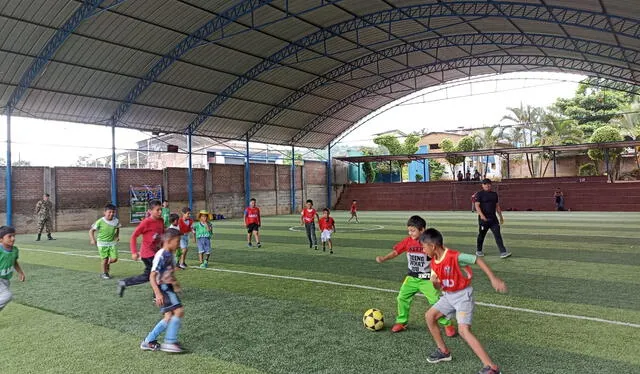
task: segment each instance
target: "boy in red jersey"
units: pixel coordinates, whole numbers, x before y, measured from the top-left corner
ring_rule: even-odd
[[[357,215],[357,201],[353,199],[350,210],[351,216],[347,223],[351,222],[351,220],[355,218],[357,224],[359,221]]]
[[[335,230],[335,223],[334,219],[330,216],[330,212],[328,208],[323,208],[323,217],[319,219],[318,224],[319,222],[319,226],[321,233],[321,237],[323,252],[326,251],[325,245],[327,242],[330,250],[330,254],[333,254],[332,245],[331,235]]]
[[[149,203],[151,216],[144,219],[137,227],[131,236],[130,245],[133,261],[141,259],[145,266],[144,272],[139,275],[120,280],[118,283],[118,294],[122,298],[126,287],[145,283],[149,281],[153,260],[155,254],[161,246],[161,238],[164,232],[164,221],[162,217],[162,205],[159,200],[154,200]],[[140,252],[137,249],[137,237],[143,236]]]
[[[442,288],[443,294],[438,302],[424,315],[429,329],[438,347],[426,360],[430,363],[434,363],[451,360],[451,355],[442,338],[436,321],[443,316],[451,317],[455,314],[458,324],[459,334],[481,360],[484,366],[477,374],[500,374],[500,368],[493,362],[480,343],[470,330],[473,315],[474,305],[471,283],[472,275],[470,265],[476,263],[489,278],[494,289],[503,294],[507,291],[506,284],[500,279],[496,277],[486,263],[475,255],[460,253],[444,246],[442,234],[438,230],[428,229],[419,237],[425,254],[433,259],[431,263],[431,280],[437,288]]]
[[[193,231],[193,225],[194,221],[191,217],[191,209],[188,207],[184,207],[182,210],[182,217],[179,219],[178,224],[180,231],[182,235],[180,242],[180,247],[179,252],[177,255],[179,259],[178,262],[178,267],[181,269],[185,269],[188,267],[186,263],[186,257],[188,250],[189,236]],[[194,241],[196,241],[195,237],[194,233]]]
[[[429,304],[434,305],[439,300],[440,294],[429,279],[431,274],[430,268],[431,258],[424,254],[422,247],[419,241],[420,236],[424,231],[426,227],[426,221],[421,217],[416,215],[409,218],[407,222],[408,237],[394,246],[393,251],[385,256],[380,256],[376,257],[376,262],[381,263],[394,258],[406,252],[408,264],[408,273],[404,280],[397,297],[397,317],[391,331],[395,333],[405,331],[408,321],[411,304],[415,295],[420,292],[426,297]],[[443,317],[438,321],[445,329],[447,336],[452,337],[456,335],[456,330],[452,323],[449,319]]]
[[[315,226],[315,222],[316,216],[319,221],[319,216],[317,212],[313,207],[313,201],[309,199],[306,202],[306,208],[302,210],[301,215],[301,222],[305,227],[306,234],[309,241],[309,248],[314,248],[316,251],[318,248],[317,243],[317,239]]]
[[[247,237],[248,247],[252,247],[251,234],[255,237],[257,247],[260,249],[261,245],[259,233],[259,229],[261,225],[261,220],[260,209],[256,205],[256,199],[252,198],[250,201],[250,206],[245,209],[244,214],[244,225],[247,230]]]

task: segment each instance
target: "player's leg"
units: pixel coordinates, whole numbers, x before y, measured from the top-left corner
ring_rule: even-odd
[[[309,248],[312,248],[313,246],[312,238],[311,233],[311,223],[305,223],[305,230],[307,238],[309,242]]]
[[[483,221],[480,221],[479,226],[479,232],[477,238],[477,248],[476,255],[482,257],[480,256],[484,256],[483,249],[483,244],[487,233],[489,229],[488,223]]]
[[[490,226],[490,229],[494,236],[495,242],[499,249],[501,257],[505,258],[510,256],[510,254],[507,250],[504,245],[500,227],[499,223],[496,222],[496,223]]]
[[[259,226],[256,225],[253,230],[253,234],[256,241],[257,247],[260,248],[261,246],[260,234],[259,230]]]
[[[413,300],[413,296],[419,291],[417,279],[410,276],[406,276],[400,289],[397,298],[397,315],[394,326],[392,328],[392,332],[404,331],[409,318],[410,307]]]
[[[354,212],[354,216],[357,224],[358,222],[359,224],[359,220],[358,217],[357,212]]]
[[[39,241],[41,238],[42,231],[44,230],[44,224],[45,224],[43,219],[39,219],[38,222],[38,232],[36,241]]]
[[[142,274],[120,280],[118,283],[118,293],[120,297],[122,297],[126,288],[126,287],[145,283],[149,281],[149,279],[153,262],[153,257],[148,258],[142,258],[142,262],[144,263],[145,267],[144,271]]]
[[[155,351],[160,349],[160,345],[157,340],[159,335],[163,333],[166,329],[173,314],[172,312],[168,312],[163,314],[163,319],[160,320],[149,333],[143,341],[141,342],[140,347],[142,350]]]
[[[332,240],[330,237],[327,241],[329,247],[330,253],[331,254],[333,254],[333,251]]]
[[[309,225],[311,226],[310,231],[311,229],[311,236],[313,241],[313,245],[317,250],[317,236],[316,231],[315,222],[313,222]]]
[[[433,284],[430,280],[425,279],[420,281],[419,288],[420,292],[425,296],[427,300],[430,305],[435,305],[439,301],[441,292],[435,288]],[[445,332],[448,337],[452,337],[456,335],[456,331],[453,325],[452,321],[444,316],[437,320],[439,324],[445,328]]]
[[[180,241],[181,253],[182,251],[180,258],[178,266],[182,269],[186,269],[187,267],[186,261],[186,257],[188,250],[189,234],[184,234],[186,235],[183,235]]]
[[[45,226],[48,240],[56,240],[52,237],[51,233],[53,230],[52,224],[52,220],[50,218],[46,218],[45,222]]]
[[[247,236],[247,246],[250,247],[252,246],[251,235],[251,231],[250,224],[248,229]]]
[[[166,286],[164,294],[166,294],[164,303],[165,307],[164,310],[171,310],[172,315],[168,323],[164,341],[160,349],[166,352],[179,353],[183,351],[183,350],[178,342],[178,335],[181,325],[182,318],[184,317],[184,309],[178,296],[174,291],[172,286]]]
[[[443,361],[451,361],[451,355],[445,343],[440,330],[438,320],[444,316],[451,317],[455,312],[455,308],[449,299],[448,294],[444,294],[440,298],[425,314],[425,319],[429,330],[438,348],[426,359],[430,363],[437,363]]]
[[[10,290],[10,281],[6,279],[0,279],[0,311],[11,301],[12,297],[12,293]]]

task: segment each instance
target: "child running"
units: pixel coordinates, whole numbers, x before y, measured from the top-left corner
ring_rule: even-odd
[[[180,217],[179,215],[175,213],[171,213],[169,216],[169,223],[170,223],[168,228],[171,228],[180,231],[179,226],[179,221]],[[179,256],[176,257],[179,259]]]
[[[8,226],[2,226],[0,229],[0,305],[0,311],[12,300],[12,294],[10,290],[10,279],[12,278],[14,271],[18,274],[18,278],[21,282],[25,282],[25,275],[18,262],[19,254],[18,248],[14,246],[15,240],[15,228]]]
[[[328,244],[330,252],[330,254],[333,254],[333,249],[332,245],[331,234],[336,231],[335,227],[335,223],[334,219],[330,216],[330,212],[328,208],[323,208],[323,215],[318,222],[321,233],[322,249],[325,253],[325,245]]]
[[[110,272],[110,265],[118,261],[118,256],[117,243],[119,240],[119,230],[121,226],[118,219],[115,216],[116,206],[110,203],[105,205],[104,210],[104,216],[96,221],[92,226],[89,232],[90,241],[92,245],[97,245],[102,264],[102,271],[101,278],[106,280],[111,279]]]
[[[184,207],[182,210],[182,216],[179,220],[179,226],[181,234],[183,235],[180,241],[180,248],[177,255],[179,259],[178,263],[178,267],[182,269],[186,269],[188,267],[186,263],[186,257],[188,250],[189,236],[193,231],[193,220],[191,217],[191,209],[188,207]]]
[[[431,265],[431,280],[437,288],[442,288],[443,294],[437,303],[427,311],[425,317],[429,330],[437,345],[437,350],[426,359],[430,363],[436,363],[451,360],[451,354],[442,338],[436,322],[445,315],[451,317],[455,314],[458,324],[460,335],[471,348],[484,365],[478,374],[500,374],[499,366],[493,362],[481,344],[471,331],[471,326],[474,308],[473,290],[471,286],[471,279],[472,275],[470,265],[476,263],[488,277],[494,289],[501,293],[507,292],[506,284],[500,279],[495,276],[487,264],[480,258],[474,255],[461,253],[444,246],[442,234],[438,230],[428,229],[419,237],[425,254],[433,259]]]
[[[359,222],[357,214],[357,201],[353,199],[350,209],[351,216],[347,223],[351,222],[351,220],[355,218],[357,224]]]
[[[405,331],[408,322],[410,309],[414,295],[420,292],[426,297],[429,304],[433,305],[437,303],[440,297],[440,293],[429,280],[431,275],[430,266],[431,258],[425,255],[419,240],[426,227],[426,221],[420,216],[415,215],[410,217],[407,223],[407,229],[409,236],[394,246],[393,251],[385,256],[380,256],[376,257],[376,262],[381,263],[394,258],[406,252],[408,263],[408,273],[404,280],[397,297],[397,315],[395,323],[391,330],[394,333]],[[444,326],[446,335],[452,337],[456,335],[456,331],[451,321],[447,317],[443,317],[438,320],[440,325]]]
[[[166,229],[170,226],[170,211],[169,204],[167,200],[163,200],[162,205],[162,216],[164,223]]]
[[[316,251],[318,248],[317,243],[317,239],[315,225],[315,221],[316,217],[319,219],[317,212],[313,207],[313,201],[309,199],[306,202],[306,208],[302,210],[301,215],[301,222],[305,227],[306,234],[309,241],[309,248],[314,248]]]
[[[156,305],[160,307],[160,310],[163,315],[163,319],[159,321],[153,329],[141,343],[140,349],[154,351],[159,350],[172,353],[180,353],[184,351],[177,339],[184,313],[184,309],[177,294],[180,290],[179,284],[175,277],[176,262],[175,257],[175,253],[179,245],[181,235],[180,231],[169,228],[165,233],[163,239],[163,247],[154,256],[149,280],[155,296]],[[163,344],[159,344],[157,340],[160,334],[166,330],[165,338]]]
[[[211,250],[212,226],[210,222],[214,217],[205,210],[201,210],[198,214],[198,222],[194,224],[194,234],[198,249],[198,253],[200,264],[200,268],[207,268]]]
[[[244,216],[244,223],[247,230],[247,237],[248,247],[252,247],[251,234],[255,237],[257,247],[260,248],[261,246],[260,238],[259,229],[261,225],[261,220],[260,209],[256,205],[256,199],[252,198],[250,201],[250,205],[245,209]]]

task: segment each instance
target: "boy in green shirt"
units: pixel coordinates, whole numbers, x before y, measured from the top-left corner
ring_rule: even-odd
[[[165,228],[167,228],[171,225],[169,204],[167,200],[163,200],[162,205],[162,217],[164,221]]]
[[[11,279],[14,271],[18,273],[18,279],[23,282],[25,279],[25,275],[18,262],[19,253],[18,248],[14,246],[15,240],[15,228],[8,226],[2,226],[0,229],[0,311],[9,303],[12,298],[12,294],[9,288]]]
[[[200,264],[200,268],[207,268],[211,250],[212,225],[209,221],[213,219],[212,215],[205,210],[201,210],[198,214],[198,222],[193,225],[194,233],[198,248]]]
[[[110,268],[110,264],[117,262],[118,258],[117,243],[119,240],[119,229],[121,226],[117,217],[115,217],[116,207],[112,204],[106,204],[104,208],[104,217],[100,218],[94,223],[89,231],[90,241],[92,245],[97,245],[100,257],[102,261],[102,273],[101,278],[106,280],[111,279],[109,272]]]

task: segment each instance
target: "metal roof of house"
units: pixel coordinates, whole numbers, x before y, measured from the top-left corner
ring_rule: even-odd
[[[640,8],[635,0],[521,0],[517,1],[385,0],[43,0],[4,0],[0,5],[0,104],[11,115],[126,127],[149,131],[187,133],[214,137],[317,148],[325,146],[367,114],[388,103],[420,89],[468,76],[530,70],[576,72],[634,89],[640,76]]]

